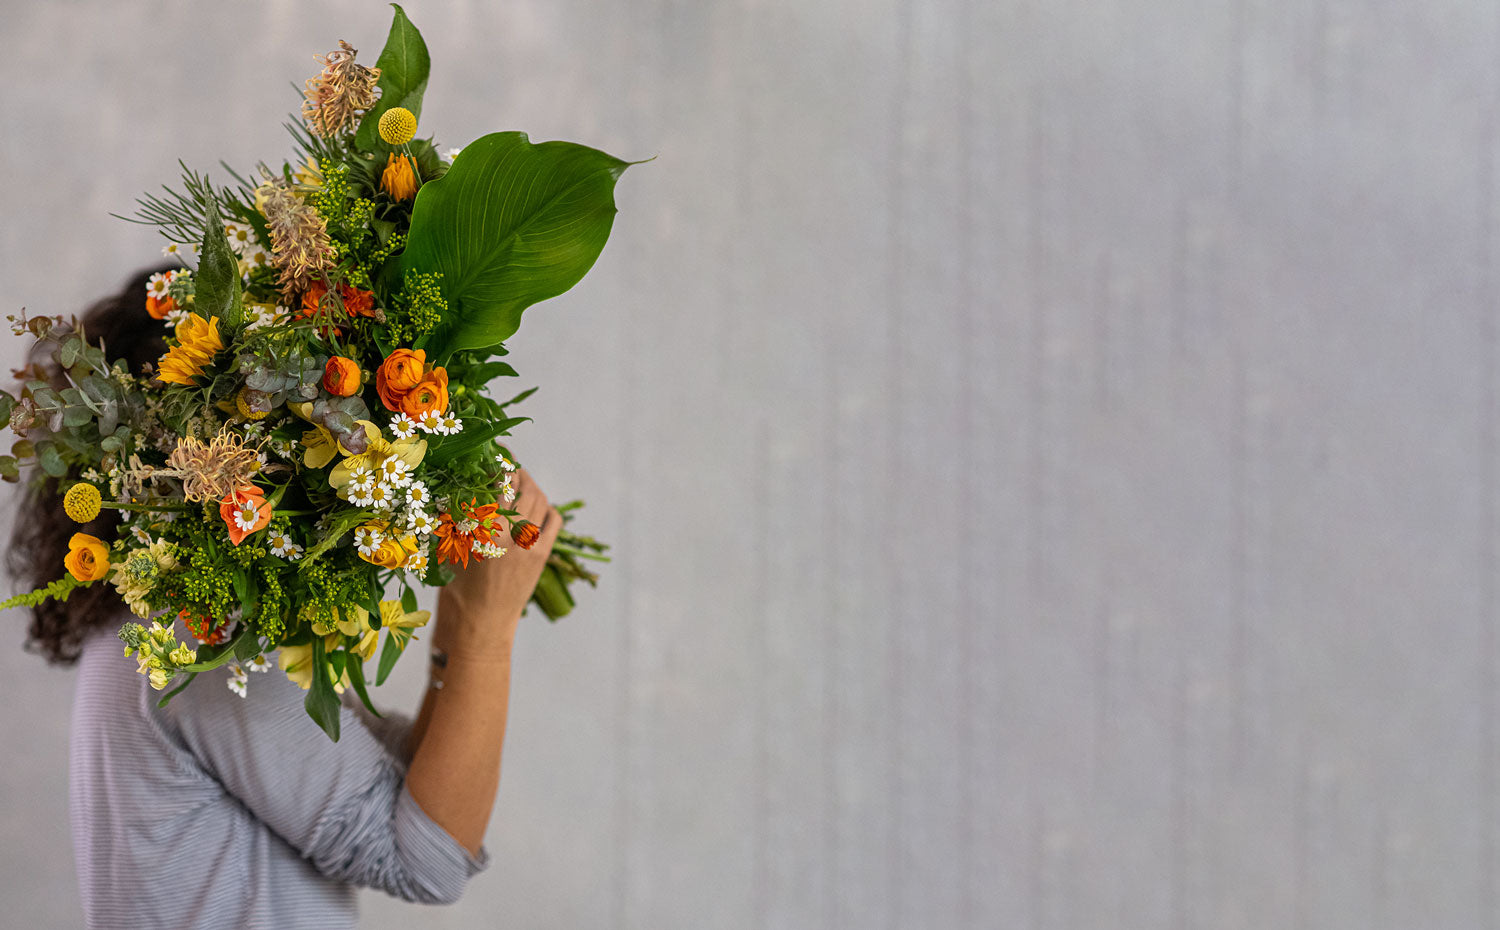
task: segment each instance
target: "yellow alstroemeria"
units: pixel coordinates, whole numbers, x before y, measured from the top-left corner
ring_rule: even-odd
[[[330,486],[337,490],[339,498],[348,499],[347,488],[352,474],[357,468],[377,472],[387,458],[397,458],[404,462],[410,470],[414,470],[424,457],[427,446],[426,440],[415,438],[391,441],[384,439],[378,427],[368,421],[358,421],[366,426],[367,448],[365,452],[348,456],[331,470],[329,478]]]
[[[289,679],[305,691],[310,688],[314,675],[312,660],[313,656],[313,644],[282,646],[279,651],[278,667],[284,671]],[[324,638],[326,663],[326,653],[335,649],[340,645],[342,634],[334,632]],[[346,670],[340,680],[333,683],[334,691],[341,694],[350,681]]]
[[[382,626],[396,642],[398,648],[404,649],[407,642],[411,640],[416,629],[425,625],[430,617],[430,611],[422,610],[406,612],[399,600],[382,600],[380,603]]]
[[[341,444],[335,441],[330,431],[320,424],[311,421],[312,404],[308,402],[287,404],[293,413],[310,423],[313,428],[304,432],[301,442],[304,450],[304,466],[308,468],[323,468],[339,454],[347,456],[353,454]],[[368,437],[372,431],[378,438],[380,430],[373,422],[366,420],[355,421],[363,426]]]
[[[367,661],[373,656],[378,640],[378,631],[371,627],[369,621],[369,613],[364,607],[356,605],[345,609],[337,625],[338,632],[348,637],[357,637],[358,641],[350,647],[350,651],[360,656],[362,660]]]

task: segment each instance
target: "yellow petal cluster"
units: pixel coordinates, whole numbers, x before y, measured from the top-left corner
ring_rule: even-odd
[[[403,107],[392,107],[382,114],[378,122],[378,132],[383,141],[391,145],[402,145],[408,142],[414,137],[417,126],[416,117],[411,111]]]
[[[81,524],[89,522],[99,515],[102,503],[100,492],[96,486],[87,482],[79,482],[68,489],[63,500],[64,511],[73,521]]]
[[[191,385],[194,380],[224,346],[218,330],[218,317],[214,316],[206,320],[195,312],[178,324],[175,332],[179,344],[170,348],[159,362],[158,379],[164,382]]]

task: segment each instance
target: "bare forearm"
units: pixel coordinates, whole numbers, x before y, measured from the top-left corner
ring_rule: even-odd
[[[413,757],[406,777],[411,794],[428,816],[476,855],[481,847],[498,788],[502,750],[508,709],[511,649],[516,619],[485,615],[485,603],[469,604],[445,588],[440,594],[433,646],[447,655],[446,666],[434,672],[443,687],[428,689],[409,737]]]

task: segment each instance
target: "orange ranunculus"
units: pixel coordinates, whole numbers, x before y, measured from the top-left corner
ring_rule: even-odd
[[[331,394],[341,397],[351,396],[360,389],[361,373],[358,364],[349,358],[334,356],[327,361],[321,385]]]
[[[443,412],[448,405],[447,374],[444,368],[436,367],[415,386],[403,396],[400,402],[401,410],[414,419],[430,411]]]
[[[266,527],[272,518],[272,505],[264,499],[263,491],[256,486],[247,484],[238,487],[228,493],[221,501],[220,514],[226,525],[231,542],[237,546],[250,534]]]
[[[385,359],[376,373],[376,388],[382,402],[389,410],[396,411],[401,410],[401,398],[421,382],[426,372],[426,351],[397,348]]]
[[[81,582],[90,582],[104,578],[110,567],[107,546],[99,538],[83,533],[75,533],[69,540],[69,550],[64,559],[65,567],[74,578]]]
[[[351,316],[375,317],[374,292],[359,289],[347,284],[341,284],[340,293],[346,310]]]
[[[176,309],[176,301],[170,297],[158,298],[154,296],[148,296],[146,300],[146,308],[150,316],[158,320],[164,320],[170,311]]]

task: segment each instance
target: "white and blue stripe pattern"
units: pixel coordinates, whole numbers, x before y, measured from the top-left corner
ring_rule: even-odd
[[[475,857],[424,813],[406,788],[403,745],[412,720],[396,714],[377,719],[345,700],[340,742],[332,743],[303,711],[304,692],[278,671],[251,676],[246,698],[225,687],[226,671],[203,673],[165,708],[110,630],[90,636],[79,663],[71,730],[70,818],[84,912],[91,928],[335,928],[355,926],[357,886],[378,888],[410,902],[449,903],[459,898],[469,878],[489,864],[487,850]]]

